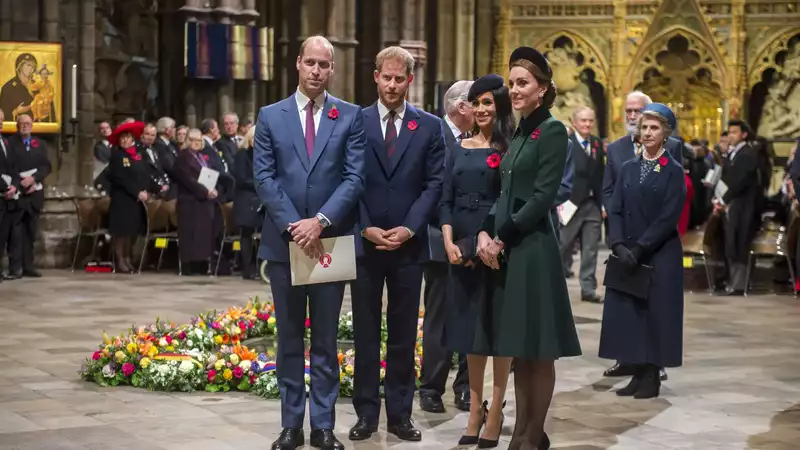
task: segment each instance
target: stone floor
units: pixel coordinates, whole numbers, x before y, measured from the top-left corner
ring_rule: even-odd
[[[81,362],[98,344],[103,330],[116,334],[133,324],[149,323],[157,316],[181,322],[200,311],[244,303],[249,296],[268,297],[267,285],[230,278],[184,278],[161,274],[131,276],[74,274],[64,271],[47,271],[42,279],[0,283],[0,449],[266,449],[279,431],[279,404],[244,394],[164,394],[129,388],[105,388],[78,379],[77,372]],[[555,448],[575,450],[624,449],[743,449],[784,450],[800,448],[800,301],[788,296],[761,295],[744,298],[721,298],[686,292],[685,368],[671,370],[660,399],[644,401],[617,398],[612,389],[625,381],[602,378],[602,372],[611,362],[596,358],[602,306],[577,302],[573,304],[585,356],[558,362],[557,390],[547,426]],[[421,444],[404,443],[382,431],[371,440],[357,445],[345,441],[348,448],[453,449],[468,417],[451,406],[446,414],[436,415],[415,411],[414,419],[425,435]],[[347,398],[340,401],[336,433],[343,438],[356,419]],[[502,447],[506,445],[513,426],[514,406],[511,394]],[[573,299],[578,295],[577,281],[569,280]]]

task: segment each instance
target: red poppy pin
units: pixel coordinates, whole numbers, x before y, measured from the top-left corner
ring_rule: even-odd
[[[593,144],[593,146],[595,149],[599,148],[599,141],[595,140]]]
[[[658,161],[658,163],[662,166],[666,166],[668,162],[667,158],[663,156],[661,156]]]
[[[413,131],[417,129],[418,127],[418,123],[414,120],[412,120],[408,122],[407,126],[409,130]]]
[[[32,139],[30,144],[32,148],[37,148],[39,145],[38,140],[34,139]]]
[[[328,113],[328,118],[332,120],[336,120],[339,116],[339,114],[338,110],[335,105],[332,105],[332,106]]]
[[[135,154],[134,156],[133,154],[133,159],[137,161],[140,161],[142,158],[143,157],[139,154]]]
[[[209,160],[209,156],[206,154],[204,154],[203,157],[204,160],[207,161]]]
[[[531,137],[532,140],[538,140],[538,139],[540,135],[540,129],[538,128],[536,128],[532,133],[530,137]]]
[[[486,162],[488,167],[492,169],[494,169],[498,168],[500,164],[502,159],[500,155],[497,153],[492,153],[487,157]]]

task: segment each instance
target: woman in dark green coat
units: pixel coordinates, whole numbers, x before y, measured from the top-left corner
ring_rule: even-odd
[[[554,226],[549,213],[561,182],[567,154],[568,141],[567,132],[563,124],[551,116],[549,110],[557,96],[549,64],[543,55],[533,48],[521,47],[511,53],[509,85],[513,108],[523,114],[507,153],[501,164],[501,194],[478,237],[478,252],[484,263],[496,270],[497,282],[492,300],[493,332],[486,343],[492,355],[515,358],[516,424],[509,449],[548,449],[550,443],[543,429],[555,382],[554,362],[557,358],[580,355],[581,351],[575,328]]]

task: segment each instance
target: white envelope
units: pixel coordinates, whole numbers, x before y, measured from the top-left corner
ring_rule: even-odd
[[[714,195],[715,198],[722,199],[726,193],[727,193],[728,189],[727,185],[721,180],[719,180],[715,186]]]
[[[20,172],[20,178],[25,178],[31,176],[33,176],[36,172],[37,174],[38,169],[34,168],[23,172]],[[43,189],[43,185],[41,183],[37,183],[34,187],[36,191],[40,191]]]
[[[353,235],[320,239],[325,253],[318,260],[307,257],[301,248],[294,242],[289,243],[291,275],[292,286],[297,286],[324,283],[348,281],[356,279],[356,261]]]
[[[215,188],[219,176],[219,172],[215,170],[206,167],[202,167],[200,173],[198,177],[198,183],[202,185],[209,191]]]
[[[567,201],[557,207],[557,211],[559,218],[560,223],[565,226],[569,223],[574,215],[577,211],[578,207],[571,201],[567,200]]]

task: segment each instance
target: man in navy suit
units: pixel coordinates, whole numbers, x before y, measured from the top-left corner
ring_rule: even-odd
[[[404,100],[413,78],[414,58],[401,47],[389,47],[377,54],[374,78],[378,87],[379,101],[363,111],[368,144],[365,151],[366,173],[366,189],[360,205],[360,221],[363,251],[359,259],[357,280],[352,284],[356,359],[353,403],[358,417],[357,423],[350,431],[350,440],[367,440],[377,429],[381,405],[379,389],[380,383],[380,339],[384,284],[388,291],[387,314],[388,336],[384,385],[388,431],[404,441],[420,441],[422,436],[411,421],[416,378],[414,349],[417,336],[418,315],[424,262],[428,260],[427,226],[441,196],[444,173],[445,146],[440,119],[414,107]]]
[[[257,193],[267,212],[262,229],[259,257],[267,261],[267,273],[274,299],[278,333],[277,375],[281,400],[282,434],[272,445],[273,450],[293,449],[304,444],[303,423],[305,414],[306,394],[304,379],[304,326],[308,307],[311,326],[310,374],[311,378],[310,403],[311,445],[325,450],[344,449],[343,444],[334,435],[335,409],[339,388],[339,368],[337,354],[338,321],[345,286],[344,282],[326,283],[292,287],[288,242],[293,241],[310,257],[319,258],[322,254],[321,238],[354,234],[358,217],[358,200],[364,190],[364,152],[365,138],[361,108],[327,94],[326,89],[334,68],[334,48],[327,39],[315,35],[302,43],[296,65],[300,79],[297,93],[284,100],[260,109],[254,144],[254,177]]]
[[[602,189],[603,193],[602,197],[603,209],[602,216],[604,220],[607,216],[606,210],[610,204],[616,181],[621,171],[623,164],[637,155],[643,147],[638,141],[638,126],[642,110],[653,101],[650,97],[639,91],[633,91],[626,96],[625,109],[626,135],[609,144],[606,156],[606,165],[603,177]],[[615,365],[605,371],[604,375],[610,377],[619,377],[630,376],[634,374],[634,367],[618,361]],[[678,163],[682,165],[683,145],[680,140],[670,137],[665,144],[665,148]],[[666,374],[662,371],[662,379],[666,379]]]

